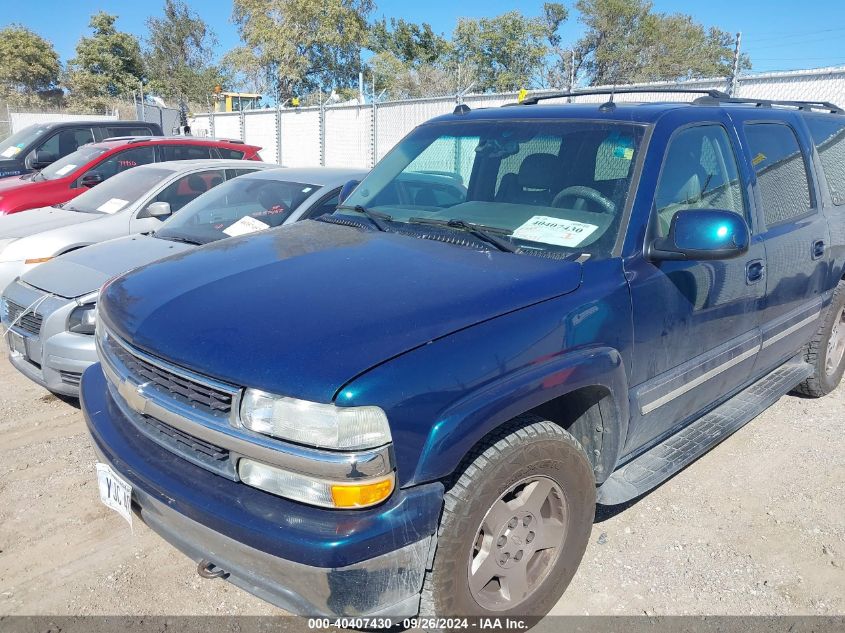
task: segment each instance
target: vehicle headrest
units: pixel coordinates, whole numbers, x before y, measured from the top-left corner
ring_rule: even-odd
[[[518,182],[521,187],[533,189],[551,189],[556,178],[560,172],[561,165],[559,160],[555,155],[547,153],[538,153],[527,156],[523,161],[518,172]]]
[[[193,192],[205,192],[208,188],[208,186],[204,178],[203,178],[198,174],[192,174],[187,178],[187,183],[190,188]]]

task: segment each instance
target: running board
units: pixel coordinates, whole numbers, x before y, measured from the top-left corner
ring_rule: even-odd
[[[696,421],[616,470],[598,489],[597,501],[601,504],[612,505],[628,501],[652,489],[704,454],[754,418],[812,374],[813,368],[797,356]]]

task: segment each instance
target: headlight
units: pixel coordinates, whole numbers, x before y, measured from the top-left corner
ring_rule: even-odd
[[[68,318],[67,327],[68,331],[81,334],[94,335],[97,320],[96,315],[96,304],[84,304],[73,309]]]
[[[340,450],[355,450],[373,448],[389,443],[391,436],[387,418],[383,410],[376,406],[338,407],[332,404],[315,403],[271,394],[260,390],[247,389],[241,402],[240,417],[243,427],[256,432],[305,445]]]
[[[375,505],[387,499],[394,490],[395,478],[393,473],[379,479],[356,482],[334,482],[317,479],[282,469],[246,458],[241,458],[238,463],[238,472],[240,480],[248,485],[297,501],[326,508],[362,508]]]

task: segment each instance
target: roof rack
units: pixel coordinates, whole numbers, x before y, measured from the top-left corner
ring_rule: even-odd
[[[749,98],[731,97],[727,95],[717,98],[709,96],[697,98],[693,103],[699,105],[706,105],[726,103],[747,104],[756,107],[766,108],[777,107],[790,107],[795,108],[801,111],[811,111],[818,110],[835,114],[841,114],[845,113],[842,108],[831,102],[823,101],[781,100],[757,99]]]
[[[618,94],[668,93],[681,94],[700,94],[705,95],[713,99],[723,99],[731,97],[722,91],[711,89],[648,88],[647,88],[603,88],[578,91],[572,91],[558,92],[534,95],[527,97],[517,105],[534,105],[543,100],[559,98],[598,95],[610,95],[612,100],[613,95]]]
[[[697,94],[702,95],[691,102],[696,105],[745,104],[763,108],[780,107],[791,107],[803,111],[823,111],[838,114],[845,113],[842,108],[830,102],[824,101],[774,100],[733,97],[722,91],[715,89],[654,88],[626,88],[608,88],[548,93],[529,96],[517,104],[507,105],[534,105],[543,100],[560,98],[599,95],[610,95],[609,103],[613,103],[613,96],[617,94],[635,94],[656,93],[679,94]]]

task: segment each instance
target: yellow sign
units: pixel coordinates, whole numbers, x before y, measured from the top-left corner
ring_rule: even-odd
[[[518,96],[518,102],[521,103],[524,101],[528,94],[527,90],[523,88],[519,91]]]

